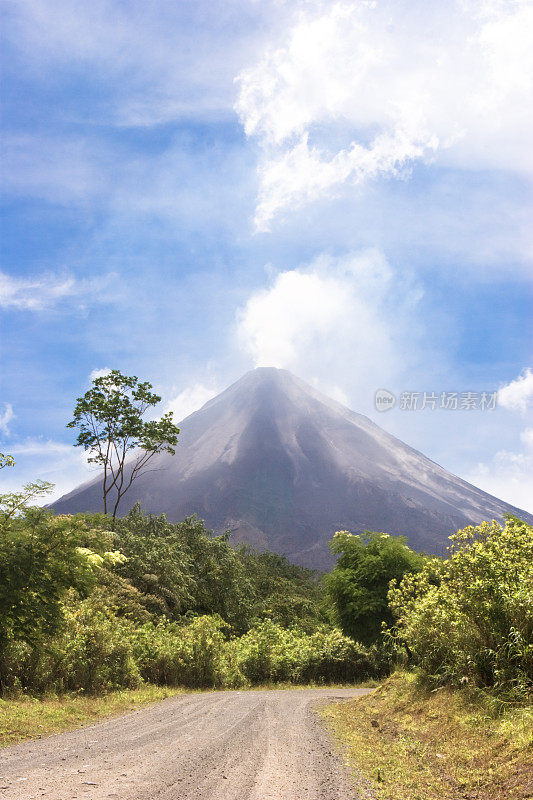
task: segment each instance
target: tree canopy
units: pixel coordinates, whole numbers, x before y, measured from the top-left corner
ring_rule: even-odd
[[[55,516],[52,511],[28,504],[33,500],[49,491],[52,486],[43,482],[25,485],[22,492],[0,495],[0,658],[9,641],[16,640],[32,644],[57,631],[63,619],[63,601],[69,589],[74,588],[81,593],[88,593],[95,583],[95,569],[105,562],[107,552],[112,560],[117,555],[111,552],[112,541],[110,534],[101,529],[96,529],[82,516]]]
[[[391,579],[401,579],[405,573],[420,571],[424,563],[424,557],[408,548],[405,537],[395,537],[384,533],[370,532],[355,536],[346,530],[336,533],[330,544],[333,553],[339,556],[337,563],[327,578],[327,585],[337,618],[345,634],[367,645],[379,639],[383,623],[391,624],[393,618],[386,599]]]
[[[0,469],[1,469],[8,466],[13,466],[15,465],[15,461],[12,455],[0,453]]]
[[[95,378],[90,389],[81,397],[77,399],[72,421],[66,425],[79,431],[76,443],[90,453],[88,460],[103,467],[103,503],[104,513],[111,511],[115,519],[120,501],[132,484],[146,469],[153,456],[161,452],[175,453],[174,448],[178,440],[179,428],[174,425],[172,412],[165,413],[157,420],[143,420],[147,410],[161,402],[161,397],[152,392],[152,385],[148,382],[140,382],[136,376],[127,376],[115,369],[106,374]]]

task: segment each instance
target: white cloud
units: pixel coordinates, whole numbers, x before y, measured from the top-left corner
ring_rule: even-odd
[[[74,453],[73,446],[51,440],[35,439],[27,439],[11,447],[12,454],[18,456],[64,456]]]
[[[109,286],[113,276],[109,275],[97,278],[80,280],[68,273],[60,274],[47,273],[30,278],[19,278],[0,272],[0,307],[11,309],[35,311],[41,311],[55,307],[64,300],[77,298],[77,308],[83,307],[85,302],[92,301],[100,301],[108,299],[105,291]]]
[[[14,418],[14,414],[12,406],[10,403],[4,403],[4,410],[0,412],[0,430],[5,434],[3,435],[9,436],[9,425],[10,421]]]
[[[207,385],[198,382],[193,384],[182,391],[166,403],[164,409],[164,413],[173,412],[175,421],[179,422],[190,414],[199,409],[209,400],[213,398],[220,390],[213,385]]]
[[[355,184],[384,173],[399,175],[405,166],[414,159],[422,156],[425,151],[436,146],[433,137],[410,137],[403,131],[398,131],[395,135],[385,134],[376,138],[370,149],[353,142],[348,149],[340,150],[332,159],[324,159],[321,149],[309,146],[308,133],[303,134],[299,142],[288,149],[283,150],[280,156],[274,156],[260,167],[261,194],[255,220],[257,230],[268,230],[270,220],[283,209],[302,205],[330,192],[334,188],[348,181]]]
[[[18,136],[5,135],[3,169],[5,191],[13,196],[37,198],[53,208],[59,206],[86,214],[93,210],[109,220],[104,227],[96,225],[94,229],[109,247],[110,235],[124,233],[124,225],[131,225],[131,218],[143,219],[152,226],[155,217],[160,223],[170,223],[164,230],[166,236],[179,237],[177,232],[190,227],[208,229],[212,236],[214,227],[222,224],[242,227],[243,219],[248,227],[249,205],[253,200],[253,177],[243,156],[241,141],[228,141],[223,148],[214,147],[201,139],[192,139],[180,130],[163,149],[139,148],[135,151],[119,138],[112,145],[102,137],[100,126],[83,127],[84,139],[61,124],[53,137],[37,131]],[[84,257],[90,259],[92,247],[100,251],[91,236],[84,246]]]
[[[112,370],[108,367],[104,367],[106,368],[93,369],[89,375],[89,382],[91,382],[98,378],[107,376]]]
[[[529,44],[533,25],[533,3],[529,0],[482,3],[461,0],[421,7],[415,3],[341,2],[327,3],[316,0],[297,8],[293,27],[273,42],[256,64],[240,72],[238,80],[240,90],[236,106],[247,135],[256,137],[262,147],[256,227],[265,231],[276,214],[336,192],[344,183],[357,184],[379,175],[398,176],[415,161],[436,159],[438,163],[466,168],[501,168],[531,173],[533,166],[530,144],[533,112],[529,99],[533,83],[533,50]]]
[[[105,193],[111,180],[110,173],[114,165],[114,159],[105,143],[94,144],[88,139],[79,136],[24,132],[23,134],[5,135],[4,140],[4,190],[17,195],[37,197],[52,204],[73,205],[84,204]]]
[[[529,449],[533,452],[533,428],[525,428],[520,435],[520,441]]]
[[[2,477],[2,484],[6,491],[17,491],[25,484],[40,479],[45,480],[54,484],[54,491],[39,502],[43,505],[71,490],[77,485],[93,477],[97,471],[94,465],[87,464],[86,455],[82,448],[49,439],[35,438],[28,438],[10,446],[9,452],[15,457],[15,467],[8,471],[4,469]]]
[[[520,438],[525,447],[533,451],[533,428],[527,428],[520,433]]]
[[[519,434],[523,445],[522,450],[516,452],[505,450],[498,451],[490,462],[479,463],[470,474],[465,475],[465,479],[486,491],[518,507],[533,513],[533,428],[527,428]]]
[[[533,371],[528,367],[518,378],[500,388],[498,392],[498,404],[503,407],[512,410],[517,410],[522,412],[526,412],[528,406],[533,403]]]
[[[336,395],[343,403],[348,401],[346,391],[349,386],[352,400],[370,396],[379,385],[390,385],[409,362],[408,350],[418,339],[417,327],[409,322],[413,308],[419,297],[418,291],[402,282],[379,251],[370,250],[340,258],[323,255],[307,265],[277,274],[269,288],[255,291],[237,314],[237,336],[241,348],[252,356],[255,366],[273,366],[286,368],[307,379],[319,383],[323,390]],[[337,383],[331,386],[332,376]]]

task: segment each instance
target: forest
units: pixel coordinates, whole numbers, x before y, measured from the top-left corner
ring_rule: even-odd
[[[103,514],[58,515],[34,503],[51,489],[40,481],[0,498],[0,681],[2,696],[73,692],[104,693],[122,687],[133,688],[143,685],[228,688],[277,683],[342,683],[382,678],[397,666],[412,668],[431,686],[480,686],[512,701],[527,698],[533,684],[533,528],[511,516],[503,526],[494,522],[464,529],[451,537],[447,558],[430,557],[410,550],[404,538],[369,532],[357,536],[342,530],[329,543],[338,561],[331,572],[323,576],[293,564],[281,555],[232,544],[230,535],[214,536],[197,517],[190,517],[175,525],[162,516],[146,515],[136,506],[122,519]]]

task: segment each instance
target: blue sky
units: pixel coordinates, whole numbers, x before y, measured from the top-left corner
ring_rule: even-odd
[[[447,468],[504,499],[532,510],[533,424],[532,325],[532,52],[533,4],[528,0],[458,0],[436,5],[416,2],[344,2],[227,0],[223,2],[8,0],[3,5],[3,168],[1,293],[2,321],[0,428],[2,451],[14,453],[18,466],[2,472],[2,483],[12,489],[38,476],[55,482],[58,495],[87,477],[87,467],[65,425],[95,371],[113,367],[150,380],[180,419],[256,364],[285,367],[374,420]],[[393,410],[381,414],[374,409],[374,392],[381,387],[395,392],[500,392],[495,411]]]

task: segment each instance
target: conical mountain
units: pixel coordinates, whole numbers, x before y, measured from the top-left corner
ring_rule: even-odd
[[[194,512],[218,533],[231,528],[234,540],[286,554],[292,561],[318,569],[328,568],[332,562],[327,543],[336,530],[362,531],[366,529],[406,535],[412,547],[430,552],[443,552],[449,535],[460,527],[486,519],[502,519],[503,513],[513,513],[531,521],[531,516],[478,489],[450,473],[359,414],[324,396],[284,369],[260,368],[253,370],[180,423],[181,433],[175,456],[159,455],[151,462],[152,470],[137,479],[123,500],[118,513],[124,514],[138,501],[144,511],[165,514],[175,522]],[[77,488],[52,505],[61,513],[102,510],[100,478]]]

